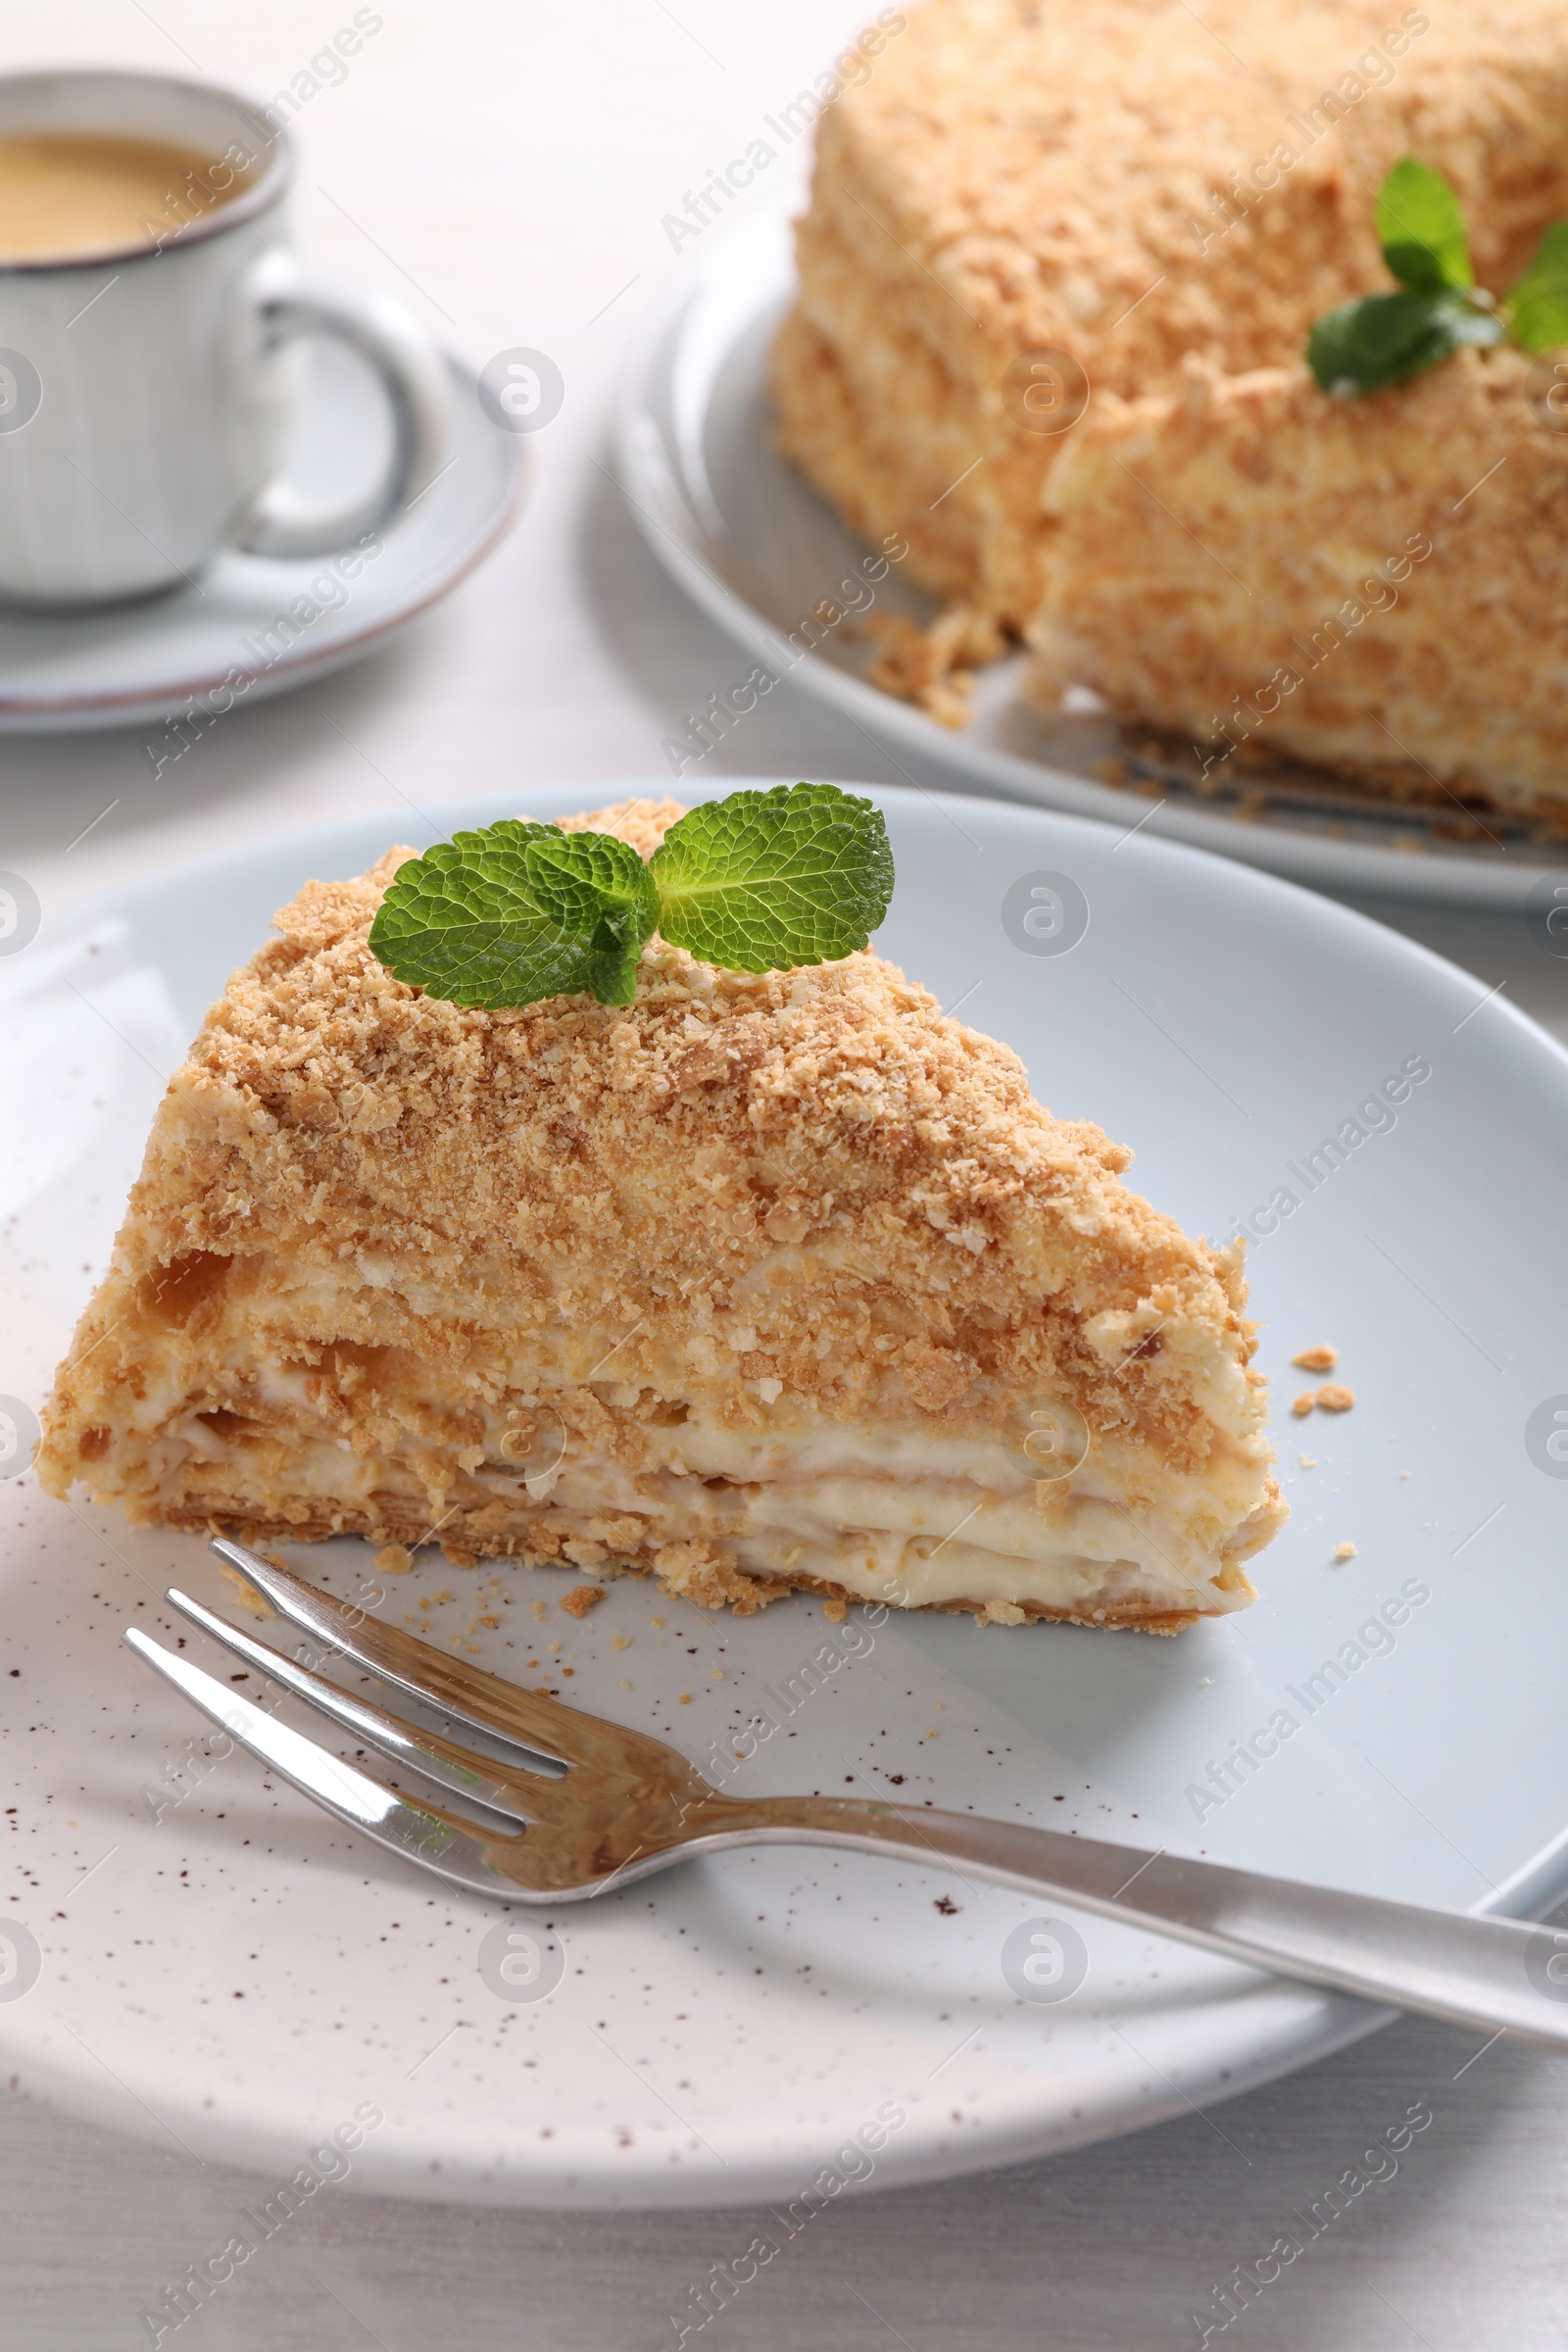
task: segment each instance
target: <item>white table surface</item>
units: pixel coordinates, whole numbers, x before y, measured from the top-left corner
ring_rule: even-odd
[[[433,330],[476,363],[518,344],[551,353],[566,379],[564,411],[532,443],[537,479],[523,523],[482,570],[394,648],[324,683],[230,718],[155,782],[144,730],[0,744],[0,864],[27,875],[47,904],[188,865],[309,822],[374,811],[396,839],[405,808],[525,782],[560,784],[563,809],[668,777],[661,742],[734,671],[734,652],[665,582],[627,518],[612,482],[608,423],[618,364],[640,313],[679,266],[661,220],[820,70],[861,21],[858,1],[606,0],[596,9],[524,0],[380,0],[381,29],[300,112],[299,228],[313,262],[402,294]],[[915,2352],[1140,2352],[1200,2342],[1194,2319],[1237,2263],[1252,2263],[1417,2100],[1434,2123],[1222,2337],[1267,2352],[1528,2352],[1562,2343],[1568,2291],[1568,2075],[1551,2059],[1413,2021],[1246,2100],[1099,2149],[956,2184],[844,2201],[704,2334],[740,2352],[867,2352],[900,2342]],[[188,2328],[188,2341],[217,2349],[465,2346],[467,2352],[633,2352],[676,2342],[668,2318],[709,2265],[743,2251],[760,2223],[743,2213],[606,2218],[475,2213],[342,2194],[309,2206]],[[227,2230],[260,2181],[0,2099],[0,2336],[12,2352],[101,2352],[149,2340],[140,2312]],[[67,8],[5,11],[5,65],[108,60],[226,80],[264,97],[293,79],[354,12],[350,1],[72,0]],[[1568,968],[1536,953],[1518,920],[1403,907],[1380,910],[1568,1037]],[[784,683],[729,741],[727,769],[898,782],[905,771]],[[805,170],[799,147],[780,158],[747,201],[775,204]]]

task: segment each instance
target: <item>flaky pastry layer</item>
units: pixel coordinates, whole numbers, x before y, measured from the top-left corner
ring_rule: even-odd
[[[1029,629],[1037,654],[1032,690],[1048,707],[1067,684],[1091,685],[1121,714],[1181,730],[1224,775],[1245,757],[1284,756],[1366,776],[1428,799],[1449,795],[1562,820],[1568,794],[1568,436],[1533,392],[1540,367],[1517,350],[1467,351],[1412,382],[1350,402],[1327,398],[1299,365],[1226,379],[1193,365],[1178,395],[1101,407],[1072,441],[1050,493],[1058,535],[1049,590]]]
[[[928,1603],[1133,1621],[1226,1609],[1250,1595],[1240,1566],[1281,1521],[1239,1263],[1190,1240],[1120,1182],[1126,1151],[1036,1104],[1014,1054],[941,1015],[933,1000],[873,955],[760,979],[715,970],[656,940],[644,954],[636,1004],[615,1009],[575,998],[500,1013],[467,1012],[397,983],[366,945],[397,851],[360,882],[310,885],[278,918],[280,937],[234,976],[162,1104],[109,1275],[87,1311],[47,1411],[39,1475],[59,1494],[78,1480],[142,1518],[309,1538],[339,1532],[601,1567],[643,1567],[695,1596],[752,1606],[794,1586]],[[1036,1480],[1017,1450],[1042,1403],[1071,1404],[1093,1442],[1069,1480]],[[647,855],[679,809],[668,802],[594,813]]]

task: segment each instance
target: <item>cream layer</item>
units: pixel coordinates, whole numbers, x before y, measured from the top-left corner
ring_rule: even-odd
[[[908,1421],[846,1422],[816,1417],[801,1400],[780,1399],[762,1428],[729,1427],[691,1408],[678,1424],[619,1423],[611,1446],[573,1440],[545,1395],[515,1387],[491,1403],[476,1394],[390,1396],[378,1379],[373,1435],[338,1436],[325,1429],[305,1367],[258,1355],[253,1333],[230,1396],[216,1412],[211,1389],[196,1402],[157,1381],[142,1402],[135,1445],[163,1503],[268,1517],[287,1497],[345,1523],[437,1521],[483,1512],[482,1540],[499,1544],[545,1523],[574,1551],[598,1545],[604,1554],[707,1540],[759,1576],[817,1576],[868,1599],[911,1608],[964,1600],[1003,1609],[1026,1603],[1079,1614],[1114,1608],[1215,1614],[1245,1606],[1251,1593],[1240,1564],[1256,1545],[1251,1524],[1264,1508],[1268,1448],[1261,1437],[1211,1426],[1210,1456],[1200,1473],[1178,1471],[1134,1442],[1102,1439],[1068,1477],[1037,1481],[1018,1465],[1004,1431]],[[464,1446],[436,1440],[432,1429],[459,1416],[469,1430],[482,1432]],[[640,1392],[600,1386],[600,1400],[629,1410]],[[518,1462],[518,1421],[538,1432]]]

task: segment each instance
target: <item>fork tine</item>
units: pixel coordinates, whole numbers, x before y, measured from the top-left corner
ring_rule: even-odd
[[[535,1819],[548,1810],[549,1782],[537,1773],[523,1773],[412,1725],[372,1702],[345,1692],[308,1666],[231,1625],[174,1587],[165,1594],[169,1602],[205,1633],[275,1682],[385,1754],[412,1767],[430,1781],[516,1820]]]
[[[435,1806],[416,1808],[379,1782],[334,1756],[308,1738],[221,1685],[188,1660],[167,1651],[136,1627],[126,1627],[123,1638],[132,1648],[236,1742],[343,1823],[451,1883],[486,1896],[514,1900],[571,1899],[569,1895],[528,1889],[512,1873],[529,1841],[526,1834],[485,1833]]]
[[[229,1539],[215,1538],[209,1547],[237,1568],[282,1615],[378,1676],[454,1719],[552,1760],[596,1765],[623,1772],[673,1759],[677,1752],[650,1736],[626,1730],[536,1694],[458,1659],[306,1584],[302,1579]]]

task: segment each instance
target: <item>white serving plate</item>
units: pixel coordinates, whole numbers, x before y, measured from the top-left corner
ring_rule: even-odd
[[[1021,653],[980,673],[972,721],[957,732],[869,684],[863,673],[878,649],[855,624],[871,612],[929,619],[938,603],[888,570],[868,603],[864,547],[774,447],[766,381],[766,354],[795,290],[788,221],[762,212],[694,258],[650,313],[629,358],[620,401],[619,457],[623,489],[651,549],[671,575],[750,659],[843,713],[886,748],[939,762],[963,786],[1151,831],[1306,882],[1354,893],[1517,907],[1549,870],[1568,876],[1568,842],[1535,842],[1529,825],[1483,811],[1488,840],[1461,845],[1446,836],[1462,812],[1439,793],[1435,808],[1390,800],[1287,766],[1248,766],[1235,790],[1207,800],[1162,759],[1134,750],[1149,734],[1089,712],[1041,718],[1019,693],[1027,661]],[[826,599],[846,613],[808,653],[801,625]],[[1131,790],[1098,780],[1099,764],[1113,756],[1130,770]],[[738,662],[731,685],[745,689],[749,666]]]
[[[145,723],[150,773],[159,774],[230,710],[328,673],[379,647],[466,577],[503,535],[518,512],[524,481],[517,437],[493,425],[480,407],[473,370],[451,357],[448,443],[436,477],[380,536],[380,550],[346,565],[332,557],[284,561],[221,549],[199,578],[179,591],[74,614],[0,610],[0,733],[72,732]],[[333,345],[301,353],[300,403],[291,430],[287,477],[307,495],[330,505],[378,478],[390,431],[384,392],[366,368]]]
[[[579,1626],[555,1605],[578,1574],[427,1566],[370,1587],[395,1623],[425,1597],[432,1631],[527,1682],[536,1657],[564,1695],[697,1751],[770,1705],[781,1724],[732,1785],[765,1790],[902,1785],[903,1793],[1423,1901],[1537,1912],[1568,1886],[1568,1739],[1561,1702],[1568,1488],[1525,1429],[1564,1383],[1559,1337],[1568,1309],[1568,1056],[1461,971],[1332,904],[1233,862],[1015,804],[885,792],[899,889],[879,944],[963,1017],[1012,1043],[1057,1113],[1092,1117],[1137,1149],[1136,1182],[1190,1229],[1220,1238],[1285,1185],[1303,1195],[1251,1261],[1293,1520],[1256,1567],[1258,1605],[1172,1640],[916,1617],[872,1630],[794,1706],[788,1686],[832,1630],[806,1596],[748,1620],[712,1619],[627,1579]],[[0,1481],[3,1739],[9,1816],[0,1913],[37,1981],[0,1983],[0,2074],[27,2095],[146,2136],[287,2177],[362,2105],[379,2111],[349,2179],[371,2189],[473,2203],[602,2207],[788,2201],[825,2175],[862,2186],[941,2178],[1077,2144],[1221,2099],[1366,2033],[1383,2014],[1080,1916],[1089,1977],[1059,2005],[1019,1998],[1003,1972],[1007,1936],[1060,1908],[906,1865],[779,1848],[716,1857],[556,1917],[564,1973],[544,1999],[493,1988],[499,1912],[358,1841],[240,1754],[195,1767],[201,1725],[122,1644],[126,1622],[207,1648],[160,1600],[169,1580],[234,1608],[203,1543],[46,1499],[26,1472]],[[228,968],[306,877],[359,871],[388,844],[381,819],[291,838],[50,925],[0,970],[0,1392],[34,1410],[111,1242],[160,1088]],[[1063,956],[1021,954],[1000,917],[1007,888],[1042,870],[1072,878],[1089,904],[1088,932]],[[1311,1195],[1289,1172],[1411,1056],[1433,1072]],[[1329,1338],[1360,1401],[1343,1418],[1289,1419],[1293,1351]],[[1222,1802],[1195,1806],[1189,1789],[1282,1708],[1298,1728]],[[367,1547],[346,1542],[295,1552],[309,1576],[352,1592],[374,1574]],[[1388,1638],[1357,1635],[1410,1579],[1424,1591]],[[887,2108],[903,2116],[872,2160],[842,2153]],[[518,808],[493,798],[448,813],[454,827]]]

